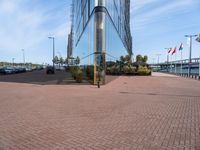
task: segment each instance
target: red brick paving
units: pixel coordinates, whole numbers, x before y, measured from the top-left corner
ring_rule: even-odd
[[[0,150],[50,150],[80,150],[107,150],[112,149],[121,150],[200,150],[200,82],[172,76],[158,76],[148,77],[121,77],[104,86],[99,89],[93,86],[59,85],[46,85],[48,86],[14,83],[0,83]]]

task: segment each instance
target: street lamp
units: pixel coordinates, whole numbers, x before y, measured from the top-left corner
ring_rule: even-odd
[[[25,68],[25,51],[26,50],[22,49],[23,56],[23,60],[24,66]]]
[[[155,65],[155,58],[152,58],[153,62],[153,65]]]
[[[49,37],[47,38],[52,39],[53,45],[53,69],[55,65],[54,64],[55,52],[55,37]]]
[[[190,46],[189,57],[189,61],[188,72],[188,76],[192,75],[191,74],[191,70],[192,60],[191,56],[192,58],[192,39],[193,37],[197,37],[199,35],[185,35],[185,37],[190,38]]]
[[[12,58],[12,63],[14,68],[14,62],[15,58]]]
[[[159,61],[161,54],[157,54],[158,60],[157,64],[158,63],[159,65]]]

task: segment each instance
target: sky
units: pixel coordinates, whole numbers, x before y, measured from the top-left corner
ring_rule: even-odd
[[[56,55],[66,56],[67,42],[67,35],[69,32],[71,24],[70,19],[70,10],[71,0],[0,0],[0,61],[11,61],[14,57],[16,62],[23,62],[23,56],[22,49],[25,49],[26,62],[41,63],[50,63],[52,59],[52,41],[47,37],[51,36],[55,36],[56,50]],[[184,37],[185,34],[200,34],[200,0],[131,0],[131,29],[133,40],[133,51],[134,55],[140,54],[149,56],[149,63],[157,62],[157,54],[161,54],[160,61],[166,61],[167,55],[167,50],[164,48],[174,47],[179,47],[182,42],[184,46],[183,53],[183,58],[188,58],[189,54],[189,45],[187,45],[187,38]],[[192,57],[200,57],[200,44],[193,40],[193,46]],[[176,59],[180,59],[180,53],[178,50]],[[175,56],[171,57],[174,61]]]

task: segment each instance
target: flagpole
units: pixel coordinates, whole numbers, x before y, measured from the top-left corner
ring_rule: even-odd
[[[182,57],[182,49],[181,52],[181,76],[183,72],[182,71],[182,66],[183,62]]]
[[[169,53],[172,51],[170,49],[172,48],[165,48],[167,51],[167,72],[170,72],[169,68],[170,70],[169,63]]]
[[[173,72],[172,67],[172,54],[171,57],[171,74]]]
[[[169,61],[169,54],[167,52],[167,72],[169,72],[169,65],[168,67]]]
[[[199,58],[199,80],[200,78],[200,56]]]
[[[177,64],[176,60],[176,56],[177,54],[175,52],[175,74],[177,74],[177,70],[176,65]]]

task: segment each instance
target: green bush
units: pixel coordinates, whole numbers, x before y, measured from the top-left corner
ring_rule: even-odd
[[[83,73],[79,68],[75,73],[76,79],[76,80],[78,83],[82,83]]]
[[[79,69],[79,67],[77,66],[71,66],[70,68],[70,72],[73,78],[75,79],[76,77],[76,73]]]
[[[107,75],[111,75],[111,67],[107,67],[106,69],[106,73]]]
[[[120,74],[120,70],[118,66],[112,66],[110,69],[110,74],[115,75],[116,75]]]
[[[137,71],[138,75],[151,75],[151,69],[148,69],[150,68],[140,66]]]
[[[123,70],[124,74],[129,75],[137,73],[136,72],[136,67],[129,66],[125,65],[123,68]]]
[[[86,70],[86,74],[89,79],[93,80],[94,78],[94,66],[93,65],[91,66],[87,66]]]

